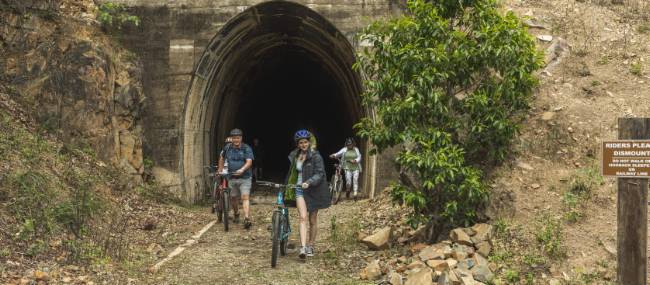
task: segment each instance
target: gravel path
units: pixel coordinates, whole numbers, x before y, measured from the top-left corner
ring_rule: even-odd
[[[276,268],[270,267],[271,246],[270,233],[268,227],[274,205],[269,202],[273,199],[259,199],[262,203],[252,206],[253,216],[253,227],[249,230],[243,229],[242,225],[232,224],[229,232],[224,232],[222,224],[216,224],[201,237],[198,243],[187,249],[181,254],[166,264],[147,281],[151,284],[337,284],[369,284],[354,278],[356,269],[343,272],[335,267],[331,261],[331,254],[324,254],[322,250],[331,246],[328,241],[331,216],[343,217],[355,209],[355,204],[351,202],[341,203],[319,213],[319,239],[316,246],[316,256],[303,261],[297,257],[297,249],[291,249],[291,245],[298,245],[297,212],[295,208],[290,208],[292,229],[288,256],[280,257]]]

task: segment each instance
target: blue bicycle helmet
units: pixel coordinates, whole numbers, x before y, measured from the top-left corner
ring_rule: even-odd
[[[305,139],[310,140],[312,135],[310,132],[304,129],[301,129],[296,132],[294,136],[294,140],[296,143],[302,139]]]

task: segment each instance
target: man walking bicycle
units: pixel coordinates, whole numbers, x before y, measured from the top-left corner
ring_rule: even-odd
[[[234,222],[239,223],[239,198],[243,201],[244,221],[244,228],[249,229],[252,225],[250,215],[250,192],[252,184],[252,173],[251,168],[254,157],[252,148],[246,144],[242,142],[243,132],[239,129],[233,129],[230,134],[232,142],[226,145],[220,154],[218,166],[218,173],[222,173],[225,162],[228,166],[228,171],[232,176],[229,181],[229,185],[231,189],[231,203],[234,214]]]

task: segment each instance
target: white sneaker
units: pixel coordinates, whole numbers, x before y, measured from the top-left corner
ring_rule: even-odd
[[[307,252],[307,247],[304,246],[300,248],[299,257],[299,258],[304,259],[306,258]]]
[[[314,250],[313,246],[307,246],[306,249],[306,256],[309,257],[313,257],[314,255]]]

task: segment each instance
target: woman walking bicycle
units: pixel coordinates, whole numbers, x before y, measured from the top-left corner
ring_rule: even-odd
[[[330,155],[331,158],[338,158],[341,160],[342,166],[345,172],[346,188],[346,197],[349,198],[351,185],[353,189],[353,196],[356,202],[358,191],[358,178],[361,171],[361,155],[359,149],[355,145],[354,138],[347,138],[344,146],[339,152]]]
[[[299,228],[301,248],[298,256],[303,259],[307,256],[313,256],[317,232],[317,220],[318,210],[330,207],[330,199],[325,174],[323,160],[319,152],[312,148],[312,134],[306,130],[298,130],[293,137],[297,147],[289,154],[290,166],[286,184],[293,185],[300,185],[301,187],[296,190],[296,202],[299,213]],[[307,218],[309,222],[309,228],[307,225]]]

